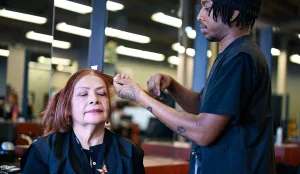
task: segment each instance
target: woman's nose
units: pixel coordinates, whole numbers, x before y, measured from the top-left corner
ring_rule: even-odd
[[[92,94],[90,97],[90,104],[98,104],[99,103],[98,96],[97,94]]]

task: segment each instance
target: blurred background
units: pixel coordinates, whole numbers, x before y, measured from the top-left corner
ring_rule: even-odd
[[[208,43],[200,32],[195,18],[200,9],[200,1],[194,0],[98,0],[74,0],[70,1],[62,0],[0,0],[0,118],[3,130],[7,132],[0,136],[0,142],[11,140],[15,145],[28,145],[42,133],[40,113],[44,110],[50,97],[56,92],[63,88],[69,77],[78,70],[88,68],[92,65],[99,65],[98,69],[113,76],[118,73],[125,73],[130,75],[142,88],[146,89],[146,83],[150,76],[158,72],[168,74],[188,88],[198,91],[204,86],[206,77],[218,53],[218,45],[214,43]],[[300,97],[299,89],[300,85],[300,2],[296,0],[264,0],[262,12],[251,32],[252,36],[260,46],[267,57],[272,74],[272,107],[274,122],[274,135],[278,127],[283,127],[284,142],[297,144],[299,139]],[[174,134],[148,111],[130,102],[114,96],[112,101],[113,109],[110,123],[108,127],[117,133],[130,139],[142,147],[149,154],[161,153],[155,145],[160,144],[164,147],[179,146],[184,149],[189,149],[189,144],[185,139]],[[167,156],[171,156],[186,161],[189,157],[178,157],[176,150],[172,149]],[[167,105],[180,109],[169,95]]]

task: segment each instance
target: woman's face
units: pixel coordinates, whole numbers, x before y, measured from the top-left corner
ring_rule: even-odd
[[[108,120],[110,108],[110,104],[107,87],[104,81],[100,78],[96,76],[92,75],[88,75],[80,79],[75,86],[71,102],[71,113],[73,121],[73,125],[77,123],[84,126],[84,125],[91,124],[95,125],[100,123],[104,123]]]
[[[15,104],[17,99],[16,98],[12,93],[11,96],[10,94],[8,99],[10,103]]]

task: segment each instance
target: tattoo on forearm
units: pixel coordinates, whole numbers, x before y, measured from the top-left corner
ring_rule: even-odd
[[[184,127],[180,126],[178,126],[177,129],[178,133],[181,134],[186,132],[186,129]]]
[[[152,107],[147,107],[147,110],[151,112],[152,114]]]
[[[122,98],[132,101],[136,102],[137,98],[136,92],[134,88],[130,87],[124,87],[119,93]]]
[[[184,127],[180,126],[177,127],[177,130],[174,129],[167,124],[161,120],[160,120],[163,124],[167,126],[168,128],[177,133],[181,136],[188,140],[190,140],[189,136],[188,138],[187,135],[183,135],[186,131],[186,129]]]

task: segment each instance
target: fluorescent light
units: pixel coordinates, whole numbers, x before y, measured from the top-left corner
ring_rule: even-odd
[[[39,56],[41,57],[37,57],[39,58],[37,59],[39,63],[46,64],[50,64],[63,65],[67,66],[71,65],[71,60],[69,59],[56,57],[48,58],[43,56]]]
[[[61,8],[67,10],[78,13],[83,14],[91,13],[93,10],[93,8],[89,6],[77,3],[71,1],[63,0],[55,0],[55,7]],[[124,9],[124,5],[116,2],[108,1],[107,0],[106,6],[107,10],[112,11],[118,11]]]
[[[130,48],[129,48],[122,46],[118,46],[116,50],[117,53],[123,55],[134,57],[146,59],[150,60],[159,61],[163,61],[165,58],[166,57],[162,54],[146,51]]]
[[[271,48],[271,52],[272,56],[279,56],[281,52],[280,51],[280,50],[275,48]]]
[[[52,46],[57,48],[68,49],[71,47],[71,43],[69,42],[61,41],[57,40],[53,40],[53,36],[39,33],[37,33],[33,31],[30,31],[26,33],[26,38],[28,39],[44,42],[48,43],[52,43]]]
[[[179,53],[183,54],[185,52],[185,48],[184,47],[179,44],[181,43],[174,43],[173,45],[172,43],[172,48],[173,50],[178,52]]]
[[[194,57],[196,52],[195,51],[195,50],[191,48],[187,48],[186,51],[187,55],[191,57]]]
[[[182,21],[181,19],[166,15],[164,13],[160,12],[156,13],[154,13],[151,17],[152,20],[154,21],[168,25],[179,28],[182,26]]]
[[[179,58],[175,56],[170,56],[167,61],[169,61],[167,62],[174,65],[178,65],[179,63]]]
[[[185,48],[178,43],[174,43],[173,45],[172,43],[172,48],[173,50],[179,52],[177,53],[181,53],[181,54],[185,52]],[[187,48],[186,51],[187,55],[191,57],[194,57],[196,52],[195,53],[195,49],[191,48]],[[212,52],[209,50],[207,50],[207,56],[209,59],[212,55]]]
[[[62,23],[58,23],[56,26],[56,29],[60,31],[68,33],[77,35],[86,37],[90,37],[91,35],[91,30],[89,29],[87,29],[75,26],[69,25],[63,22]]]
[[[39,63],[31,61],[30,61],[28,65],[30,67],[28,68],[38,69],[45,70],[49,70],[50,71],[51,70],[51,66],[50,66],[46,64]]]
[[[123,9],[124,7],[124,5],[116,2],[108,1],[107,2],[106,6],[107,10],[114,11],[118,11]]]
[[[125,40],[127,40],[140,43],[149,43],[151,41],[149,37],[141,35],[136,34],[123,31],[111,28],[108,28],[108,26],[105,30],[106,37],[107,36],[113,37]]]
[[[79,14],[84,14],[91,13],[93,10],[93,8],[89,6],[81,4],[66,0],[55,0],[54,3],[55,3],[55,7],[61,8],[67,10],[74,12],[81,13]]]
[[[27,22],[38,24],[43,24],[47,22],[47,18],[42,17],[28,14],[12,11],[4,9],[1,9],[0,12],[0,16],[8,18],[22,21]]]
[[[0,56],[8,57],[10,55],[10,51],[8,50],[0,49]]]
[[[64,66],[62,65],[58,65],[56,69],[58,70],[56,71],[63,71],[64,70]]]
[[[71,60],[69,59],[54,57],[52,57],[52,64],[62,65],[66,65],[67,66],[71,65]]]
[[[54,40],[52,44],[53,47],[64,49],[69,49],[71,47],[71,43],[69,42],[64,41]]]
[[[29,39],[39,41],[48,43],[52,43],[53,39],[53,36],[48,35],[34,32],[35,31],[30,31],[26,33],[26,38]]]
[[[168,63],[175,65],[178,65],[179,63],[179,58],[176,56],[172,56],[168,57],[168,61],[167,59]],[[212,52],[209,50],[207,50],[207,56],[209,59],[212,55]],[[189,51],[188,50],[189,48],[187,50],[187,54]],[[191,49],[190,51],[192,51]]]
[[[107,27],[105,30],[105,35],[108,36],[125,40],[141,43],[148,43],[152,40],[149,37],[124,31],[112,28]],[[75,26],[70,25],[63,22],[58,24],[57,23],[56,29],[60,31],[68,33],[86,37],[90,37],[92,32],[91,31],[90,29],[87,29]]]
[[[207,57],[210,58],[212,57],[212,52],[209,50],[207,50]]]
[[[300,56],[297,54],[292,55],[290,57],[290,61],[294,63],[300,64]]]
[[[298,38],[300,39],[300,34],[298,34]]]
[[[188,37],[191,39],[195,39],[196,37],[196,31],[191,28],[193,27],[188,26],[185,28],[185,32],[186,32]]]

